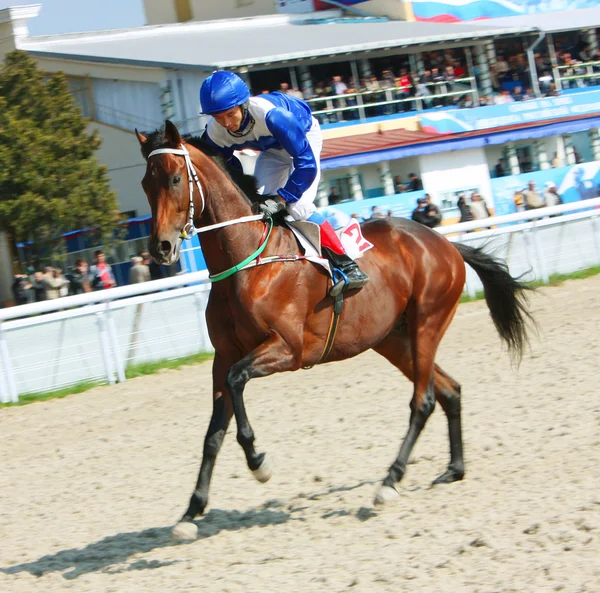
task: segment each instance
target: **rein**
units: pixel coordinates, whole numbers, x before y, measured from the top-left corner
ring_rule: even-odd
[[[179,149],[163,148],[154,150],[148,155],[148,159],[154,155],[167,154],[179,155],[184,157],[188,174],[189,184],[189,199],[188,220],[181,232],[180,239],[191,239],[194,235],[237,224],[255,221],[263,220],[263,214],[247,216],[198,228],[194,226],[195,211],[193,195],[195,182],[202,202],[202,207],[199,214],[203,213],[206,203],[203,189],[188,151],[182,143]],[[279,256],[255,262],[266,247],[273,228],[273,221],[270,217],[266,222],[267,226],[263,234],[259,247],[255,252],[238,264],[220,273],[208,276],[212,283],[229,277],[243,269],[266,263],[287,259]]]

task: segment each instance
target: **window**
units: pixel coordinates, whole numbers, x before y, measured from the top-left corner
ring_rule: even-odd
[[[533,167],[532,152],[531,146],[522,146],[516,148],[517,155],[520,168],[522,173],[528,173],[533,171]]]
[[[438,194],[440,211],[447,212],[457,209],[457,200],[462,196],[469,204],[470,200],[470,196],[474,193],[480,193],[479,187],[472,187],[445,192]]]

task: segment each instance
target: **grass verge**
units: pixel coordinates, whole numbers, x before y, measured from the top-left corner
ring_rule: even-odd
[[[177,369],[183,366],[197,364],[213,358],[213,355],[209,353],[202,353],[175,359],[168,359],[131,365],[127,368],[125,373],[127,379],[138,377],[155,373],[160,370],[165,369]],[[69,386],[59,390],[37,393],[24,394],[19,396],[19,401],[15,403],[0,403],[0,409],[10,407],[25,405],[31,403],[63,398],[69,395],[81,393],[89,390],[100,385],[104,385],[104,382],[86,381]]]

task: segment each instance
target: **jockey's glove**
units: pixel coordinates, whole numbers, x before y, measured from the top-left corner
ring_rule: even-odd
[[[284,211],[286,208],[286,204],[280,196],[276,195],[274,196],[264,196],[263,200],[254,204],[252,209],[258,214],[263,214],[263,218],[266,219],[271,218],[278,213]]]

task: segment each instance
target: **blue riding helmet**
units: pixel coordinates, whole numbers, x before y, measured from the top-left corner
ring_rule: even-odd
[[[244,104],[250,99],[250,91],[242,78],[233,72],[221,70],[213,72],[203,83],[200,90],[200,94],[201,114],[213,115]]]

